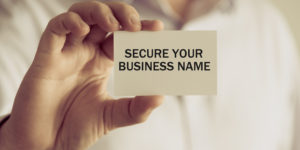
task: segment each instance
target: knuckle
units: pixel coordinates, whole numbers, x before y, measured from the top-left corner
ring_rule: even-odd
[[[49,20],[48,25],[49,26],[53,26],[57,24],[57,23],[60,19],[63,14],[61,14]]]
[[[64,12],[64,17],[67,19],[71,20],[75,20],[79,17],[78,16],[76,13],[72,12],[66,12],[65,14]]]
[[[71,24],[76,25],[74,26],[84,27],[85,25],[86,24],[82,23],[83,21],[80,16],[76,13],[72,12],[67,12],[65,17],[66,21],[70,23]]]
[[[51,25],[55,24],[56,20],[56,16],[55,18],[50,19],[48,23],[48,26],[53,26]]]

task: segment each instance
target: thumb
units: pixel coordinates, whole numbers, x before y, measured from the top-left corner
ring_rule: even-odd
[[[133,98],[123,98],[118,100],[114,100],[110,101],[110,109],[106,109],[106,111],[111,111],[109,112],[104,112],[105,115],[103,119],[108,122],[104,122],[104,123],[107,127],[108,131],[117,128],[144,122],[148,117],[152,111],[160,105],[163,101],[163,96],[137,96]]]

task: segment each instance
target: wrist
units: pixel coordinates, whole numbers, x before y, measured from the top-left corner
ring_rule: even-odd
[[[11,116],[7,116],[4,121],[3,119],[0,125],[0,150],[21,150],[19,149],[26,150],[40,150],[42,149],[38,149],[34,148],[27,143],[21,142],[23,141],[19,138],[17,138],[16,134],[13,132],[11,131],[15,131],[11,128],[11,122],[9,122],[9,117]]]

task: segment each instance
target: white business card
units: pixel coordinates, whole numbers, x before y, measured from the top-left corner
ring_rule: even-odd
[[[217,35],[216,31],[159,31],[153,32],[149,31],[133,32],[119,31],[114,33],[114,95],[117,96],[154,95],[217,95]]]

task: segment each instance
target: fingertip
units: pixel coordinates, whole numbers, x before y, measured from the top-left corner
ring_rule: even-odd
[[[123,28],[125,31],[134,32],[140,31],[142,29],[142,25],[139,23],[134,23],[136,24],[132,24],[124,25]]]
[[[137,96],[136,98],[140,100],[143,100],[143,104],[146,108],[153,109],[159,106],[163,103],[164,97],[165,96],[156,95],[152,95],[154,96]]]
[[[154,96],[151,96],[153,100],[153,105],[152,103],[153,108],[155,108],[159,106],[163,103],[164,99],[164,96],[158,95]]]
[[[143,20],[142,22],[141,20],[142,26],[142,30],[153,31],[158,31],[163,30],[164,26],[163,22],[159,20]]]
[[[83,36],[87,35],[90,31],[90,29],[89,25],[82,21],[80,24],[79,29],[79,34]]]
[[[158,20],[153,20],[153,25],[156,30],[163,30],[164,28],[164,23],[162,21]]]
[[[133,25],[125,29],[126,31],[135,32],[142,30],[141,29],[141,25]]]

